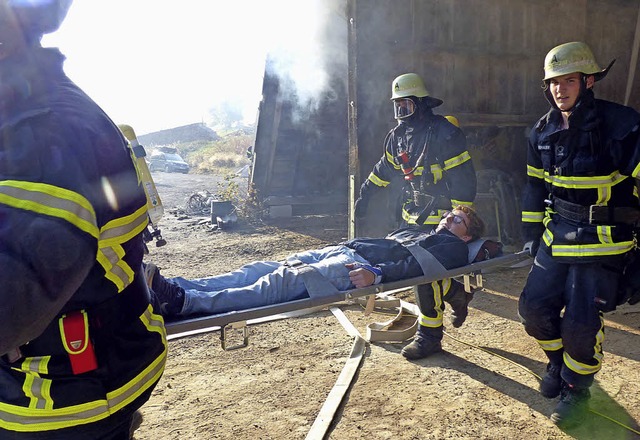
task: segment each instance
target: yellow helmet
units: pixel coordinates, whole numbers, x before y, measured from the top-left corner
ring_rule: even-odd
[[[440,105],[444,102],[439,99],[431,97],[428,92],[421,77],[414,73],[405,73],[395,78],[392,83],[392,89],[391,100],[410,97],[425,98],[425,101],[428,107],[432,108]]]
[[[544,60],[544,74],[543,82],[552,78],[578,72],[587,75],[593,75],[597,81],[605,77],[609,70],[615,60],[612,61],[606,69],[601,69],[597,63],[591,50],[587,44],[583,42],[569,42],[555,47],[549,51]]]

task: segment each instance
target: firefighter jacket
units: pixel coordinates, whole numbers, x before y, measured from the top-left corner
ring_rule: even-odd
[[[346,246],[354,250],[371,264],[380,268],[382,272],[382,282],[390,282],[424,275],[420,264],[405,246],[414,243],[427,250],[448,270],[468,264],[468,256],[469,252],[467,244],[461,239],[446,229],[443,229],[436,233],[430,228],[410,226],[395,231],[383,238],[358,238],[342,243]]]
[[[24,434],[20,438],[42,437],[42,432],[47,432],[47,438],[82,438],[75,433],[129,415],[147,399],[164,370],[167,347],[163,319],[150,303],[148,291],[141,270],[144,245],[141,235],[147,224],[146,201],[124,138],[118,129],[99,107],[65,76],[62,68],[64,57],[55,49],[38,48],[0,61],[0,313],[0,438],[5,438],[7,431]]]
[[[589,211],[593,205],[611,207],[638,207],[638,201],[635,180],[640,175],[640,144],[639,131],[640,115],[631,108],[603,100],[595,99],[591,90],[586,90],[569,118],[568,129],[562,129],[562,116],[559,110],[552,109],[538,121],[528,137],[527,182],[523,195],[522,208],[523,236],[526,241],[542,238],[540,247],[554,257],[562,258],[565,262],[597,260],[605,256],[624,254],[634,247],[632,228],[621,218],[613,218],[609,224],[592,224],[589,219]]]
[[[384,188],[391,184],[404,186],[404,194],[402,204],[402,219],[407,224],[415,224],[427,205],[430,198],[423,198],[424,193],[436,199],[426,214],[430,214],[420,223],[434,226],[438,224],[444,211],[461,204],[471,206],[476,194],[476,177],[474,167],[467,149],[465,136],[460,129],[446,120],[443,116],[430,114],[425,119],[410,123],[400,123],[387,134],[384,144],[384,153],[360,189],[361,198],[371,197],[378,189]]]

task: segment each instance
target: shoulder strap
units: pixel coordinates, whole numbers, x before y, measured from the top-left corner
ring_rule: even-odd
[[[433,277],[431,276],[438,277],[447,272],[447,269],[439,262],[435,256],[426,249],[422,247],[417,243],[413,243],[409,245],[405,245],[405,248],[411,253],[421,266],[424,276]]]

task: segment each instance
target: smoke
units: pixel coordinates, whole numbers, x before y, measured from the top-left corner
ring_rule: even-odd
[[[276,5],[288,12],[279,16],[288,18],[273,24],[273,39],[267,53],[267,74],[278,76],[280,99],[297,104],[297,109],[293,112],[297,119],[304,119],[324,102],[338,99],[346,88],[347,46],[347,38],[346,1],[328,0],[292,1],[280,0]]]
[[[150,0],[94,0],[90,2],[74,2],[60,30],[45,37],[44,44],[61,48],[66,57],[65,72],[117,121],[133,125],[140,134],[206,121],[212,110],[223,108],[233,109],[233,115],[242,114],[245,123],[255,123],[259,107],[267,57],[274,61],[273,70],[282,80],[287,97],[295,97],[301,108],[312,109],[337,90],[331,67],[339,60],[346,60],[346,21],[343,11],[345,0],[236,0],[184,0],[177,2]]]

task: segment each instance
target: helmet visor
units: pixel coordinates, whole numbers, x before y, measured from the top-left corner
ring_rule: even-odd
[[[403,119],[413,115],[416,109],[416,105],[414,101],[410,98],[399,98],[393,100],[394,108],[394,115],[396,119]]]

